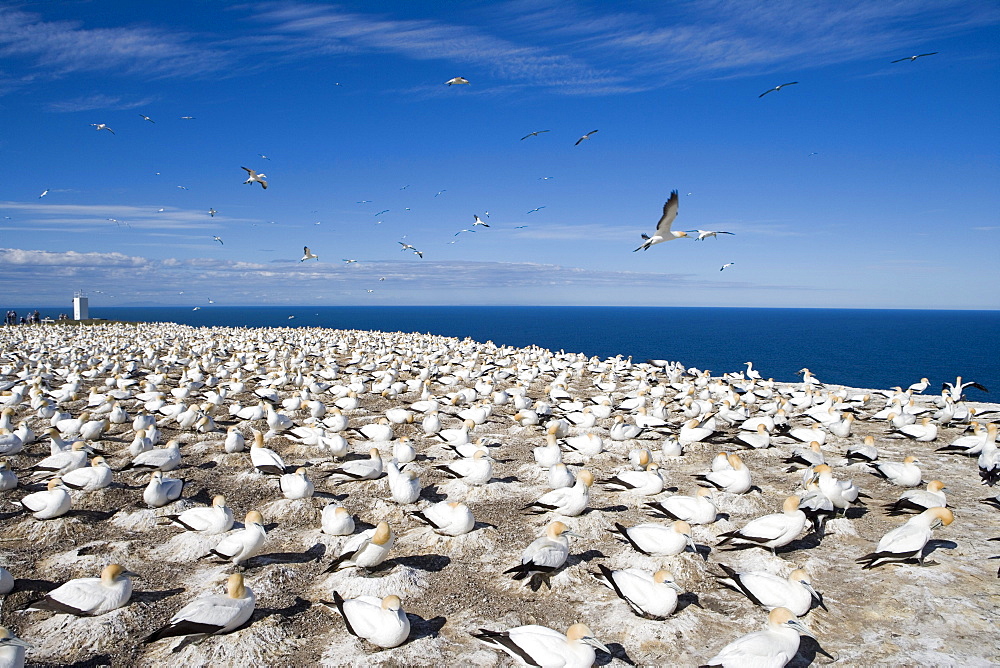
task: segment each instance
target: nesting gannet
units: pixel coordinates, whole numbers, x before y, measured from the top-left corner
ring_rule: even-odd
[[[35,518],[40,520],[51,519],[62,516],[71,509],[72,501],[70,495],[62,485],[59,476],[49,480],[46,490],[26,495],[19,502],[22,507],[31,512]]]
[[[609,587],[639,615],[648,619],[664,619],[675,611],[681,589],[674,581],[671,572],[664,570],[653,572],[632,568],[621,570],[613,570],[602,564],[598,564],[599,573],[595,573],[599,580]]]
[[[789,83],[784,83],[776,86],[764,92],[757,97],[762,98],[767,94],[771,92],[775,92],[786,86],[791,85],[797,84],[799,82],[787,82]]]
[[[716,471],[714,466],[711,472],[694,476],[697,480],[708,483],[723,491],[736,494],[743,494],[751,489],[751,477],[749,469],[744,465],[741,458],[735,454],[720,453],[721,458],[728,464],[729,468],[720,468]]]
[[[912,62],[919,58],[938,54],[940,52],[931,52],[927,53],[914,55],[891,61],[891,63],[896,63],[906,61]]]
[[[333,470],[329,474],[332,479],[343,482],[347,481],[366,480],[376,479],[381,476],[383,468],[383,463],[377,447],[369,450],[370,459],[347,461],[340,467]]]
[[[751,520],[741,529],[721,534],[723,538],[719,545],[731,544],[730,549],[742,549],[753,547],[769,548],[774,552],[777,547],[781,547],[793,541],[804,529],[807,519],[805,513],[799,509],[799,496],[790,496],[783,502],[783,512],[767,515]]]
[[[596,660],[595,648],[610,654],[610,650],[593,636],[589,628],[581,623],[571,625],[565,634],[540,625],[528,625],[514,628],[501,632],[482,629],[472,635],[477,639],[510,655],[525,665],[564,668],[590,668]]]
[[[821,596],[813,587],[809,575],[802,569],[793,570],[788,577],[784,578],[764,572],[738,572],[724,564],[718,564],[728,577],[717,577],[719,583],[746,596],[754,603],[769,610],[779,607],[787,608],[797,617],[804,616],[812,607],[814,603],[826,609]]]
[[[314,259],[319,260],[319,256],[313,253],[308,246],[303,246],[303,256],[300,260],[301,263],[307,260]]]
[[[228,453],[242,452],[245,447],[245,438],[236,425],[229,427],[224,443],[224,450]]]
[[[938,426],[931,422],[931,417],[923,417],[919,423],[913,424],[903,425],[896,429],[894,433],[900,433],[918,442],[927,442],[935,440],[938,434]]]
[[[161,507],[179,498],[182,492],[184,484],[184,480],[163,477],[163,473],[158,470],[153,472],[147,485],[143,493],[143,499],[148,506],[153,507]]]
[[[635,549],[642,554],[656,556],[669,556],[679,554],[688,549],[697,554],[697,549],[692,539],[690,525],[684,521],[677,521],[669,525],[646,523],[637,525],[629,528],[619,523],[615,522],[615,530],[608,530],[620,534]]]
[[[849,480],[840,480],[833,477],[831,468],[825,464],[814,466],[812,478],[818,482],[819,488],[835,507],[845,512],[851,504],[860,503],[858,499],[862,495],[859,489]]]
[[[715,522],[717,515],[717,507],[713,498],[713,489],[698,487],[694,496],[675,495],[659,502],[649,502],[644,505],[674,520],[683,520],[691,524],[709,524]]]
[[[18,479],[16,474],[10,467],[6,460],[0,460],[0,491],[5,491],[15,489],[18,484]]]
[[[103,457],[98,456],[93,458],[91,467],[83,467],[69,471],[62,475],[62,481],[65,486],[74,490],[91,491],[105,488],[112,483],[112,470]]]
[[[444,83],[449,86],[455,85],[467,85],[471,83],[465,78],[460,76],[457,76]]]
[[[171,440],[162,448],[156,448],[141,453],[121,470],[149,471],[156,470],[167,472],[175,469],[180,465],[181,457],[179,449],[179,443],[175,440]]]
[[[581,143],[585,140],[590,139],[593,134],[599,132],[599,130],[594,130],[585,134],[578,139],[575,143],[575,145],[579,145]]]
[[[348,510],[336,503],[330,503],[324,507],[321,513],[321,531],[329,535],[349,535],[353,533],[355,528],[355,521]]]
[[[314,483],[307,478],[305,468],[300,467],[293,473],[282,475],[279,479],[279,487],[283,495],[287,499],[301,499],[313,496],[314,490]]]
[[[253,510],[247,513],[244,523],[244,529],[235,533],[226,536],[207,554],[201,558],[207,558],[213,556],[228,561],[232,561],[235,565],[239,566],[260,552],[266,538],[266,532],[263,525],[263,516],[257,511]]]
[[[345,600],[338,592],[334,591],[334,601],[345,622],[348,632],[382,648],[392,648],[401,645],[409,636],[410,622],[402,607],[401,601],[397,595],[390,595],[380,599],[376,597],[365,595]]]
[[[6,627],[0,626],[0,666],[7,668],[22,668],[25,664],[25,650],[34,646],[17,637]]]
[[[428,525],[437,533],[450,536],[457,536],[467,533],[473,529],[475,522],[472,512],[465,503],[457,502],[450,502],[445,501],[429,506],[421,511],[411,512],[412,516]]]
[[[148,643],[174,636],[223,634],[236,630],[250,619],[255,609],[255,596],[253,591],[244,584],[243,576],[239,573],[229,576],[226,586],[226,594],[212,594],[204,595],[187,604],[171,618],[168,624],[146,638],[143,642]]]
[[[579,536],[571,531],[565,524],[559,521],[555,521],[547,525],[544,536],[538,538],[527,547],[522,554],[520,564],[505,571],[505,574],[514,573],[513,578],[518,581],[529,577],[529,584],[533,590],[537,590],[543,581],[548,585],[548,578],[565,563],[569,553],[567,536]]]
[[[234,523],[234,515],[232,509],[226,505],[226,498],[222,495],[216,495],[213,499],[212,505],[208,507],[199,507],[187,509],[179,514],[170,514],[163,516],[169,521],[189,531],[201,532],[210,535],[225,533],[231,529]]]
[[[916,457],[911,455],[904,458],[903,463],[893,462],[880,462],[875,464],[872,473],[887,480],[892,484],[903,487],[914,487],[920,484],[922,477],[921,471],[917,465],[920,463]]]
[[[721,666],[725,668],[744,668],[752,666],[781,668],[791,661],[798,651],[801,634],[813,637],[811,632],[786,608],[780,607],[773,609],[769,614],[766,629],[745,635],[730,643],[723,648],[713,657],[706,662],[705,666]]]
[[[931,480],[925,490],[906,490],[893,504],[888,504],[884,507],[892,516],[916,512],[922,512],[930,508],[947,506],[944,483],[939,480]]]
[[[649,463],[644,471],[623,471],[608,479],[600,481],[610,491],[628,492],[633,494],[650,496],[663,492],[664,482],[657,464]]]
[[[388,523],[380,522],[376,527],[362,532],[354,536],[345,543],[340,554],[324,572],[329,572],[354,567],[364,569],[370,569],[376,567],[385,560],[395,541],[395,535]]]
[[[266,180],[266,175],[262,173],[258,173],[253,169],[242,167],[248,174],[248,177],[244,184],[251,184],[255,182],[260,183],[263,189],[267,189],[268,185]]]
[[[949,508],[935,507],[926,510],[910,519],[904,524],[886,533],[880,540],[874,552],[865,555],[855,560],[867,570],[887,563],[901,562],[915,557],[922,565],[924,557],[923,551],[926,544],[931,537],[933,528],[950,525],[955,517]]]
[[[90,449],[83,441],[77,441],[72,444],[70,450],[58,452],[42,459],[32,467],[33,475],[40,478],[63,474],[86,465],[87,459]]]
[[[589,501],[589,489],[594,481],[593,475],[584,468],[578,472],[575,485],[569,488],[558,488],[545,493],[535,502],[523,507],[521,511],[526,511],[532,514],[542,514],[548,512],[555,512],[570,517],[578,516],[586,509]]]
[[[264,446],[264,434],[258,430],[253,430],[254,442],[251,447],[250,452],[251,462],[255,469],[264,475],[279,476],[284,474],[286,467],[281,457],[274,451]]]
[[[874,444],[874,437],[870,435],[865,437],[863,443],[850,446],[847,450],[845,456],[850,462],[875,462],[878,458],[878,452]]]
[[[400,471],[393,459],[385,464],[390,494],[393,501],[402,505],[407,505],[413,503],[419,498],[421,490],[421,484],[418,476],[413,471],[407,470]]]
[[[453,461],[448,464],[433,467],[454,478],[460,478],[469,485],[482,485],[488,483],[492,476],[492,460],[485,450],[474,451],[472,458],[465,458]]]
[[[69,581],[51,591],[43,598],[30,604],[27,610],[44,610],[80,616],[98,616],[127,605],[132,593],[132,582],[129,576],[137,576],[118,564],[111,564],[103,568],[99,577],[80,578]]]

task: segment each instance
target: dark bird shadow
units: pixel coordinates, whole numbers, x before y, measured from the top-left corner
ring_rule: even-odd
[[[521,481],[516,476],[510,475],[512,476],[507,476],[503,478],[492,478],[489,482],[503,483],[508,484]]]
[[[426,620],[415,614],[411,613],[406,613],[409,620],[411,629],[410,634],[406,642],[409,643],[422,638],[432,637],[437,637],[447,620],[444,616],[439,616]]]
[[[0,521],[5,521],[25,512],[25,511],[21,510],[17,510],[19,511],[15,511],[8,513],[0,513]]]
[[[18,578],[15,581],[14,591],[39,593],[46,594],[62,584],[46,580]]]
[[[313,603],[296,595],[294,603],[282,608],[257,608],[253,616],[250,621],[251,623],[256,621],[265,619],[272,616],[278,616],[287,619],[295,616],[304,612],[312,607]]]
[[[72,663],[58,663],[36,662],[32,661],[30,665],[40,668],[45,668],[58,666],[61,668],[99,668],[114,665],[113,657],[109,654],[100,654]]]
[[[678,595],[678,601],[675,613],[679,613],[688,607],[693,606],[704,609],[697,594],[693,592],[689,592]]]
[[[194,495],[187,497],[189,501],[207,505],[211,505],[213,500],[213,496],[207,488],[202,488]]]
[[[334,494],[334,493],[316,490],[314,493],[315,497],[326,499],[332,501],[341,502],[347,499],[350,496],[347,494]]]
[[[958,547],[958,544],[954,541],[938,539],[930,539],[925,545],[923,552],[923,556],[925,560],[928,556],[938,549],[954,549]],[[924,565],[932,565],[938,562],[928,562],[924,561]]]
[[[321,543],[317,543],[304,552],[296,552],[274,553],[258,556],[253,559],[255,567],[278,563],[288,564],[293,563],[301,564],[313,561],[318,561],[326,554],[326,546]]]
[[[593,512],[606,512],[613,513],[626,512],[628,509],[628,507],[624,505],[615,505],[602,508],[589,508],[585,510],[583,514],[587,514]]]
[[[591,549],[579,554],[570,554],[567,559],[566,564],[567,567],[591,561],[598,558],[606,558],[606,555],[600,551],[595,549]]]
[[[151,603],[157,602],[186,591],[182,588],[174,588],[169,590],[157,591],[150,591],[134,592],[131,601],[137,601]]]
[[[610,655],[599,650],[595,651],[595,665],[603,666],[608,665],[616,658],[628,665],[635,666],[636,664],[631,658],[623,646],[618,643],[610,643],[606,645],[610,651]]]
[[[396,564],[407,567],[428,572],[439,572],[448,566],[451,562],[451,558],[445,555],[432,554],[426,555],[415,555],[404,557],[398,557],[390,561]]]
[[[799,539],[793,541],[775,550],[776,553],[788,553],[801,550],[811,549],[820,546],[820,537],[815,533],[810,533]]]
[[[826,657],[832,662],[837,660],[819,645],[817,640],[808,636],[801,636],[798,651],[791,661],[786,666],[786,668],[806,668],[811,665],[816,661],[816,655],[821,654]]]
[[[473,530],[480,530],[486,528],[496,528],[496,526],[492,524],[486,522],[476,521],[474,524]]]
[[[437,503],[446,500],[447,496],[438,491],[434,485],[429,485],[421,489],[419,497],[427,500],[433,503]]]
[[[102,511],[78,509],[68,511],[67,516],[78,518],[86,523],[93,524],[106,520],[115,514],[118,510],[106,511]]]
[[[868,513],[868,509],[865,507],[851,507],[846,510],[845,517],[849,519],[858,519],[862,517]]]
[[[85,546],[77,549],[77,556],[86,556],[91,555],[96,553],[109,544],[106,542],[99,542],[92,545]]]

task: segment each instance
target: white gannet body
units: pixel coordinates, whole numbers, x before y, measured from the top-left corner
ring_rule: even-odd
[[[952,523],[955,517],[949,509],[941,507],[933,507],[913,517],[904,524],[886,533],[880,540],[875,551],[856,559],[866,570],[888,563],[901,562],[911,558],[917,558],[922,564],[924,547],[932,535],[932,530],[942,525],[946,526]]]
[[[165,472],[175,469],[180,465],[181,459],[179,444],[176,440],[170,440],[164,448],[155,448],[141,453],[123,468],[140,471],[146,471],[157,470]]]
[[[922,477],[921,471],[917,465],[920,463],[915,456],[906,456],[902,463],[894,462],[880,462],[875,464],[875,469],[873,473],[887,480],[892,484],[903,487],[914,487],[920,484]]]
[[[599,563],[600,572],[596,574],[599,580],[608,586],[640,616],[650,619],[664,619],[675,611],[681,589],[674,581],[671,573],[664,570],[653,572],[632,568],[621,570],[613,570]]]
[[[163,477],[162,472],[157,470],[153,472],[147,485],[143,493],[143,499],[148,506],[153,507],[161,507],[179,498],[182,492],[184,484],[184,480]]]
[[[559,521],[555,521],[547,525],[545,535],[532,542],[523,552],[520,564],[505,571],[505,574],[513,573],[513,579],[518,580],[529,578],[529,583],[533,589],[537,589],[542,581],[547,581],[548,577],[562,566],[568,557],[568,535],[574,535],[565,524]]]
[[[60,517],[70,510],[72,503],[70,495],[62,485],[60,478],[56,477],[48,482],[46,490],[26,495],[20,500],[20,504],[27,510],[31,512],[36,519],[44,520]]]
[[[474,528],[475,522],[472,512],[465,503],[457,502],[450,502],[445,501],[429,506],[421,511],[411,513],[411,515],[426,524],[437,533],[450,536],[458,536],[469,532]]]
[[[657,464],[649,464],[645,471],[623,471],[608,479],[601,481],[609,491],[627,492],[632,494],[649,496],[658,494],[663,491],[665,485]]]
[[[713,489],[699,487],[694,496],[675,495],[661,501],[648,503],[646,505],[673,520],[683,520],[691,524],[709,524],[715,522],[717,515],[717,507],[713,499]]]
[[[788,608],[796,617],[804,616],[812,607],[814,602],[825,608],[820,594],[813,588],[808,574],[802,569],[793,570],[786,579],[766,572],[739,572],[721,563],[720,567],[728,577],[718,579],[721,584],[743,594],[753,602],[769,610],[780,607]]]
[[[171,618],[167,625],[149,636],[143,641],[147,643],[174,636],[223,634],[236,630],[250,619],[255,609],[255,596],[253,591],[244,585],[243,576],[238,573],[228,577],[226,594],[211,594],[202,596],[187,604]]]
[[[260,552],[266,538],[266,532],[263,525],[263,516],[257,511],[249,511],[246,516],[242,530],[226,536],[203,558],[213,556],[227,561],[231,561],[238,566],[245,562]]]
[[[73,490],[90,491],[101,489],[109,486],[112,481],[112,470],[103,457],[98,456],[93,458],[91,466],[78,468],[63,474],[62,481],[66,487]]]
[[[44,598],[31,604],[28,610],[44,610],[81,616],[94,616],[101,615],[124,606],[129,602],[132,592],[132,582],[129,576],[136,575],[117,564],[110,564],[101,571],[100,577],[80,578],[69,581],[49,592]]]
[[[375,479],[381,476],[383,469],[383,463],[377,447],[369,450],[370,459],[348,461],[338,468],[333,470],[330,474],[331,479],[343,482],[345,481],[368,480]]]
[[[690,525],[684,521],[677,521],[669,525],[650,523],[639,524],[630,528],[616,522],[614,531],[620,534],[634,549],[643,554],[654,556],[670,556],[679,554],[689,549],[693,552],[698,553],[692,538]]]
[[[930,508],[947,506],[944,483],[938,480],[931,480],[925,490],[912,489],[904,491],[898,499],[885,507],[891,515],[896,515],[915,512],[922,512]]]
[[[714,463],[712,472],[695,476],[698,480],[708,483],[725,492],[736,494],[743,494],[751,489],[751,477],[750,472],[738,455],[721,453],[720,457],[727,462],[729,468],[720,468],[716,469]]]
[[[307,478],[305,468],[300,467],[293,473],[282,475],[279,479],[279,487],[283,495],[287,499],[300,499],[312,497],[314,493],[314,483]]]
[[[216,495],[211,506],[191,508],[176,515],[166,515],[165,518],[177,525],[189,531],[200,532],[209,535],[214,535],[224,533],[230,530],[234,523],[234,517],[232,509],[226,505],[226,498],[221,495]]]
[[[813,637],[806,627],[786,608],[778,607],[769,612],[767,628],[741,637],[727,645],[704,664],[708,666],[721,666],[725,668],[745,668],[749,666],[764,668],[781,668],[791,661],[798,651],[801,633]]]
[[[355,528],[355,523],[354,519],[346,509],[338,504],[334,503],[330,503],[324,507],[321,513],[321,528],[323,532],[329,535],[349,535],[353,533]]]
[[[4,668],[23,668],[25,664],[25,650],[34,646],[29,643],[18,638],[5,627],[0,626],[0,666],[4,666]]]
[[[368,569],[376,567],[385,560],[395,541],[395,536],[387,522],[380,522],[376,527],[357,534],[345,543],[339,555],[325,571],[328,572],[353,567]]]
[[[387,596],[382,599],[365,595],[345,600],[338,592],[334,591],[335,605],[343,617],[348,631],[353,635],[364,639],[381,648],[393,648],[403,643],[410,634],[410,621],[402,609],[400,599],[394,595]]]
[[[790,496],[783,502],[783,513],[770,514],[751,520],[741,529],[721,534],[723,538],[719,546],[732,542],[732,549],[739,549],[756,546],[769,548],[773,551],[778,547],[786,545],[796,538],[804,528],[807,520],[805,513],[798,508],[800,499],[796,496]]]
[[[456,460],[445,465],[436,466],[435,468],[454,478],[460,478],[469,485],[482,485],[488,483],[492,477],[492,461],[487,452],[480,449],[474,453],[472,458],[465,458]]]
[[[544,494],[537,501],[521,509],[533,514],[540,514],[548,512],[555,512],[569,517],[578,516],[586,509],[589,501],[589,489],[593,482],[593,476],[589,471],[582,469],[577,474],[576,484],[572,487],[555,489]]]
[[[264,475],[279,476],[284,474],[286,467],[281,457],[274,450],[264,447],[264,434],[257,430],[253,430],[254,442],[251,446],[250,452],[251,462],[255,469]]]
[[[499,632],[482,629],[473,634],[477,639],[510,655],[525,665],[532,666],[567,668],[590,668],[596,660],[595,648],[610,654],[608,648],[595,638],[590,630],[586,625],[578,623],[570,626],[565,634],[540,625],[532,625],[522,626]]]

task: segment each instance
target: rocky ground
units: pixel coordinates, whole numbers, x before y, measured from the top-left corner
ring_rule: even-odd
[[[94,446],[104,451],[116,472],[111,488],[74,495],[73,509],[62,518],[38,521],[13,504],[29,490],[30,467],[50,451],[46,436],[7,459],[22,479],[18,489],[0,493],[0,564],[16,577],[15,591],[0,599],[0,622],[34,645],[28,652],[29,665],[144,665],[283,666],[510,665],[511,659],[473,639],[471,632],[537,623],[563,631],[574,622],[585,622],[613,654],[597,653],[598,665],[698,665],[736,637],[763,627],[767,613],[737,593],[717,586],[718,564],[784,575],[804,567],[827,604],[802,618],[832,661],[806,639],[792,664],[993,666],[1000,662],[998,563],[998,510],[981,502],[998,491],[981,485],[974,459],[935,452],[965,432],[966,424],[943,425],[936,440],[923,444],[891,434],[886,422],[858,419],[849,438],[830,437],[823,449],[838,478],[851,478],[869,497],[867,505],[829,522],[823,538],[809,532],[774,555],[764,550],[727,551],[717,548],[718,536],[762,514],[779,511],[784,497],[799,491],[800,474],[786,472],[790,444],[741,453],[757,488],[744,495],[717,494],[720,521],[692,529],[702,553],[660,558],[642,556],[610,532],[616,522],[629,526],[653,520],[642,505],[675,492],[688,494],[719,450],[734,449],[732,427],[716,443],[689,445],[681,457],[661,459],[669,491],[651,498],[613,492],[595,484],[585,514],[564,520],[581,538],[571,538],[568,564],[536,593],[503,573],[554,516],[522,514],[521,509],[548,490],[546,478],[533,461],[532,448],[545,442],[541,428],[516,424],[510,405],[498,406],[474,434],[497,444],[493,482],[478,488],[448,478],[432,466],[454,458],[437,440],[425,438],[419,423],[394,426],[396,436],[412,436],[421,454],[412,466],[424,486],[418,503],[400,507],[389,498],[385,479],[335,485],[320,474],[336,465],[326,453],[277,435],[267,443],[292,466],[307,465],[318,491],[310,500],[283,500],[275,482],[252,469],[248,453],[224,453],[221,433],[200,434],[164,424],[164,436],[182,442],[183,465],[169,475],[187,480],[183,499],[160,509],[146,508],[141,495],[149,476],[117,471],[130,461],[131,423],[116,426]],[[64,384],[57,367],[75,354],[92,368],[115,356],[139,361],[133,375],[141,382],[150,371],[151,352],[170,366],[161,390],[175,387],[192,360],[213,358],[221,365],[236,351],[256,347],[262,371],[280,366],[310,372],[340,366],[334,385],[359,379],[399,362],[399,381],[409,380],[422,368],[416,351],[437,352],[436,364],[455,359],[428,387],[441,397],[484,378],[463,378],[461,360],[480,366],[497,349],[438,337],[420,338],[322,330],[202,330],[168,325],[106,325],[92,328],[0,328],[0,387],[13,382],[26,364],[31,376],[52,372],[47,387]],[[200,558],[220,539],[160,525],[158,517],[208,502],[223,493],[239,520],[251,509],[261,510],[269,531],[265,548],[245,569],[246,583],[257,595],[257,610],[247,627],[176,649],[180,640],[140,643],[196,595],[220,590],[233,565]],[[906,564],[863,570],[854,560],[872,550],[881,536],[907,519],[889,516],[881,509],[903,491],[842,458],[847,448],[871,434],[883,461],[917,455],[925,480],[944,480],[955,523],[935,531],[925,566]],[[569,368],[567,390],[580,399],[608,393],[616,402],[634,392],[633,373],[621,360],[584,362],[576,373],[569,364],[578,360],[534,350],[503,353],[537,372],[493,379],[494,391],[525,383],[528,396],[542,401],[552,380]],[[94,576],[114,561],[139,574],[131,604],[95,619],[21,610],[68,578]],[[370,574],[324,571],[346,539],[320,532],[320,510],[336,499],[357,518],[359,531],[385,519],[398,535],[389,559]],[[383,651],[348,634],[339,613],[325,605],[335,590],[344,596],[398,594],[412,622],[411,638],[400,647]],[[671,570],[684,591],[678,611],[666,621],[643,620],[592,575],[599,565]],[[590,430],[604,437],[606,451],[589,459],[567,450],[563,460],[574,469],[583,465],[600,480],[626,467],[628,451],[645,446],[658,458],[664,433],[648,431],[635,441],[608,439],[609,418]],[[476,515],[476,529],[462,537],[439,537],[408,514],[442,499],[465,501]],[[408,391],[392,398],[363,391],[360,408],[348,412],[352,428],[372,422],[392,406],[406,406],[420,396]],[[76,416],[84,409],[90,389],[112,375],[84,376],[78,397],[59,406]],[[43,436],[48,425],[24,400],[12,415]],[[259,377],[247,371],[245,393],[227,397],[227,403],[255,404]],[[620,366],[617,387],[609,393],[595,388],[594,379],[612,366]],[[222,429],[234,424],[247,435],[267,425],[232,419],[222,410],[215,418]],[[663,386],[668,400],[678,394],[662,369],[647,367],[649,384]],[[859,418],[883,407],[886,397],[873,393]],[[459,405],[442,410],[445,427],[457,427]],[[363,455],[373,444],[349,432],[352,449]],[[779,383],[776,388],[787,394],[802,386]],[[284,398],[300,391],[290,385],[278,389]],[[374,444],[388,460],[392,445]],[[999,406],[969,403],[983,412]],[[122,402],[132,417],[137,402]],[[304,412],[289,415],[302,424]]]

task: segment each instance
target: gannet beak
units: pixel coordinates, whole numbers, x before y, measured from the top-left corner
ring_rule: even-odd
[[[581,642],[585,643],[610,655],[611,653],[609,649],[602,643],[597,639],[591,636],[585,636],[580,639]]]
[[[578,538],[583,538],[583,536],[574,532],[570,530],[564,530],[561,535],[572,536]]]
[[[811,584],[804,582],[802,582],[803,585],[820,607],[825,610],[828,611],[827,607],[826,607],[821,595],[813,588]]]
[[[815,637],[799,620],[795,619],[791,619],[786,622],[786,625],[797,630],[800,634],[805,635],[811,638],[815,639]]]

